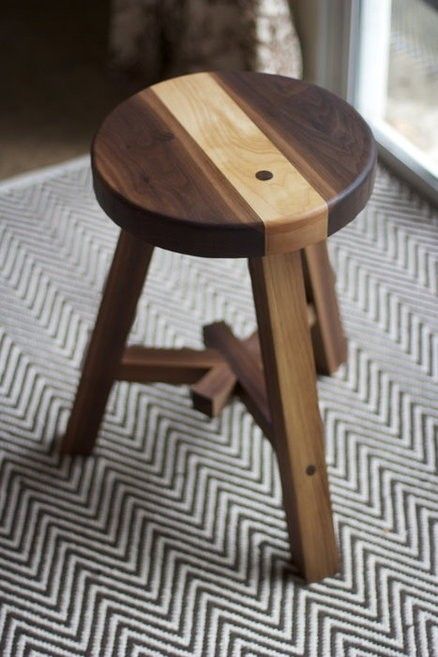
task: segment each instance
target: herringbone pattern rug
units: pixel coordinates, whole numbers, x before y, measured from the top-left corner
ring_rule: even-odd
[[[260,657],[306,656],[361,657],[406,655],[424,657],[438,654],[437,453],[437,291],[438,221],[431,208],[385,171],[379,173],[374,196],[365,213],[330,241],[349,344],[349,363],[333,378],[320,378],[321,409],[325,420],[330,483],[343,564],[340,575],[309,586],[301,584],[289,563],[289,548],[276,465],[270,446],[238,400],[218,419],[212,422],[191,409],[187,387],[118,384],[112,393],[95,456],[85,459],[58,456],[57,437],[65,428],[84,349],[118,231],[93,201],[88,164],[84,160],[0,188],[0,653],[2,657],[141,657],[145,656]],[[200,346],[200,325],[223,317],[240,336],[250,332],[255,323],[245,262],[203,260],[157,251],[133,332],[135,340],[164,346]]]

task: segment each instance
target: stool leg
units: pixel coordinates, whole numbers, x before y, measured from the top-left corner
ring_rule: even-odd
[[[334,274],[330,263],[326,240],[319,243],[310,245],[303,250],[307,299],[313,304],[316,316],[316,320],[311,333],[317,371],[321,374],[331,375],[347,359],[347,348],[336,294]]]
[[[62,452],[73,454],[89,454],[93,448],[108,398],[123,352],[125,345],[135,314],[138,299],[142,289],[153,251],[153,247],[122,230],[120,236],[106,282],[98,314],[90,341],[74,403],[65,435],[62,444]]]
[[[301,256],[300,252],[249,259],[249,266],[252,282],[273,430],[273,442],[277,452],[286,513],[293,555],[303,577],[308,581],[315,581],[337,572],[339,565],[332,518],[325,461],[322,426],[318,405],[315,368],[308,324]]]

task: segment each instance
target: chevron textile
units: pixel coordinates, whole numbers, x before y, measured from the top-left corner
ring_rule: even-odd
[[[100,211],[93,197],[88,160],[83,159],[0,185],[0,657],[307,657],[438,656],[438,555],[437,430],[438,328],[437,297],[438,217],[428,205],[384,169],[380,169],[372,201],[356,221],[329,240],[350,350],[348,362],[334,377],[319,380],[320,405],[326,429],[327,459],[335,520],[343,561],[340,575],[304,586],[289,563],[289,547],[276,462],[270,445],[240,402],[236,400],[212,422],[192,409],[187,386],[120,384],[115,385],[93,457],[60,457],[58,447],[74,397],[81,361],[117,236],[116,226]],[[246,265],[243,260],[207,260],[156,250],[130,340],[160,346],[201,346],[201,325],[222,318],[242,337],[256,326]]]

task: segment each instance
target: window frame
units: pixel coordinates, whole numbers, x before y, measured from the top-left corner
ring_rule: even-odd
[[[295,0],[293,8],[298,30],[302,43],[304,59],[304,77],[338,94],[357,108],[369,123],[376,139],[381,160],[435,204],[438,205],[438,179],[428,167],[422,156],[422,152],[382,119],[383,98],[386,94],[389,51],[388,44],[391,10],[391,0]],[[369,74],[364,64],[365,58],[378,60],[379,66],[368,66]],[[362,66],[362,78],[358,73]]]

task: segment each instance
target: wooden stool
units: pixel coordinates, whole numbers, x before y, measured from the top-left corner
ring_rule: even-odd
[[[293,557],[303,577],[310,582],[338,572],[339,563],[331,512],[315,374],[315,358],[320,371],[330,373],[345,359],[345,347],[325,241],[327,236],[346,225],[364,206],[372,190],[376,157],[375,143],[367,126],[353,108],[329,92],[297,80],[259,73],[198,73],[162,82],[138,93],[117,107],[104,121],[91,147],[95,195],[108,216],[122,228],[93,332],[63,446],[64,453],[91,453],[114,380],[193,384],[194,406],[212,416],[218,413],[236,389],[277,451]],[[204,328],[206,350],[178,349],[172,350],[125,346],[154,246],[197,256],[248,258],[259,330],[259,334],[240,342],[225,324],[217,323]]]

